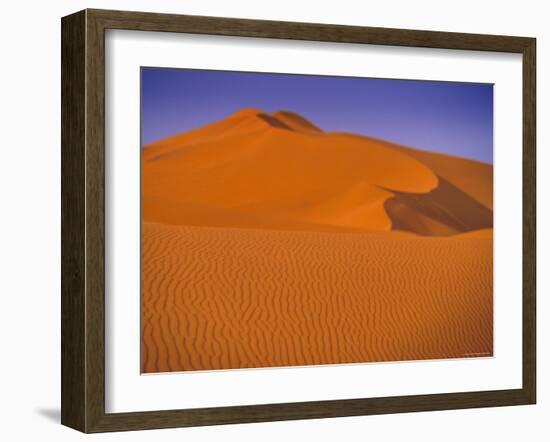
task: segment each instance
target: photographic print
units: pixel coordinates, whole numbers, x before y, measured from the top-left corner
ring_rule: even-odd
[[[141,67],[141,372],[150,373],[491,357],[493,352],[493,84]]]

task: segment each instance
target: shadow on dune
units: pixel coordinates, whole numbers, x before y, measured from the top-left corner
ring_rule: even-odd
[[[278,119],[270,115],[263,113],[261,113],[256,116],[273,127],[275,127],[283,129],[290,130],[290,127]]]
[[[426,194],[417,194],[391,191],[396,195],[386,201],[384,207],[392,222],[392,230],[406,231],[425,236],[444,236],[493,227],[493,212],[445,179],[439,177],[439,184],[437,188]]]

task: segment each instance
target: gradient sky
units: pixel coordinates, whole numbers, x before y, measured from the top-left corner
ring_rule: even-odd
[[[484,84],[323,76],[153,68],[142,68],[141,114],[142,124],[142,141],[144,145],[171,135],[187,131],[224,118],[243,108],[258,108],[268,113],[280,110],[287,110],[298,113],[326,131],[341,131],[367,135],[409,146],[492,163],[493,159],[493,84]]]

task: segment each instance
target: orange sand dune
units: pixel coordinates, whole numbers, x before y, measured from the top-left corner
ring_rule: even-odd
[[[325,230],[330,227],[374,231],[404,230],[423,235],[448,235],[492,226],[492,178],[491,167],[477,162],[409,149],[379,140],[347,134],[325,133],[299,115],[288,112],[280,112],[270,115],[248,108],[211,125],[158,142],[143,149],[142,176],[142,205],[145,220],[170,224],[180,224],[287,229],[294,224],[298,230]],[[226,225],[221,218],[204,217],[197,221],[194,208],[198,206],[218,211],[231,211],[239,217],[230,216]]]
[[[492,354],[492,240],[486,235],[468,237],[432,238],[388,234],[307,232],[179,226],[143,223],[143,249],[142,370],[147,373],[172,371],[327,364],[382,361],[488,356]]]
[[[394,148],[411,156],[424,163],[440,177],[445,179],[452,184],[489,209],[493,210],[493,169],[492,165],[468,159],[453,157],[448,155],[418,150],[394,145]]]
[[[325,132],[301,116],[284,110],[270,115],[255,109],[245,109],[223,120],[142,148],[142,372],[154,372],[488,356],[492,354],[492,165],[413,149],[364,136]]]

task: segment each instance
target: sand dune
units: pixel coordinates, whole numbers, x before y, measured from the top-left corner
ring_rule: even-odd
[[[438,187],[428,194],[422,195],[394,192],[394,197],[386,201],[385,208],[392,221],[392,227],[396,230],[405,230],[428,236],[441,236],[490,228],[493,223],[493,214],[491,210],[440,176]]]
[[[492,354],[492,240],[489,234],[464,238],[430,238],[406,235],[359,233],[295,232],[267,230],[174,226],[143,223],[143,312],[142,371],[147,372],[328,364],[360,362],[488,356]]]
[[[420,161],[431,169],[434,173],[443,178],[468,195],[482,204],[489,209],[493,209],[493,166],[491,165],[468,159],[454,157],[443,154],[424,151],[393,145],[392,147]]]
[[[147,372],[325,364],[482,356],[492,355],[492,166],[464,159],[412,149],[372,138],[342,133],[327,133],[298,114],[285,111],[268,114],[256,109],[245,109],[216,123],[159,141],[142,149],[142,371]]]
[[[347,134],[325,133],[299,115],[283,112],[268,115],[257,110],[247,109],[206,127],[167,139],[146,147],[143,151],[142,180],[142,199],[144,219],[161,223],[263,228],[267,225],[276,229],[273,220],[279,220],[282,230],[295,223],[302,231],[307,225],[312,230],[326,230],[325,226],[373,231],[404,230],[423,235],[447,235],[459,232],[491,227],[492,223],[492,174],[490,165],[405,148],[379,140]],[[238,215],[237,222],[222,223],[222,219],[207,217],[195,222],[197,206],[218,210],[229,209]]]

